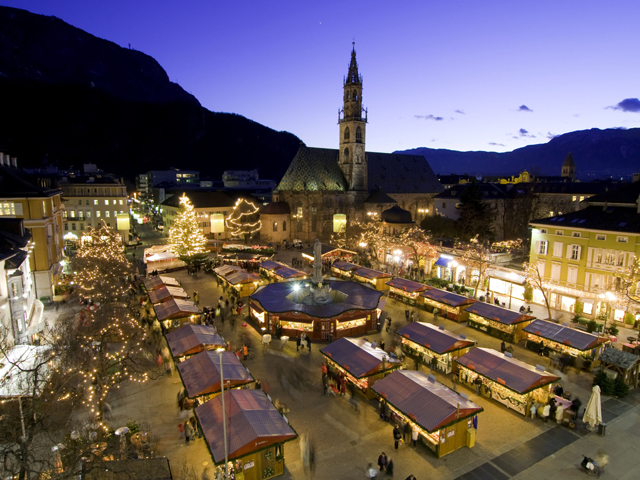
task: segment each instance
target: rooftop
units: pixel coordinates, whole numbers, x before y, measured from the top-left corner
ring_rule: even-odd
[[[177,368],[187,391],[188,397],[193,398],[203,395],[221,392],[221,376],[220,369],[222,360],[223,377],[226,386],[233,388],[242,385],[253,383],[254,379],[235,354],[231,352],[203,351],[177,364]]]
[[[457,307],[463,305],[476,303],[477,301],[475,299],[443,290],[435,288],[430,288],[421,294],[421,296],[432,300],[438,302],[443,303],[450,306]]]
[[[471,340],[435,326],[428,323],[420,322],[411,322],[406,325],[397,331],[397,334],[411,341],[427,348],[439,354],[442,354],[472,346],[476,344],[476,340]]]
[[[214,327],[203,325],[188,324],[166,334],[166,338],[173,357],[177,358],[182,356],[200,352],[210,347],[224,347],[226,344],[224,338],[218,335]]]
[[[548,339],[571,347],[581,351],[591,350],[601,344],[609,341],[609,339],[583,331],[577,330],[558,324],[544,320],[536,319],[524,328],[525,331],[534,335]]]
[[[517,312],[490,304],[482,302],[476,302],[465,309],[469,312],[473,313],[485,318],[509,325],[515,324],[534,319],[536,317],[521,314]]]
[[[530,221],[530,224],[536,226],[550,226],[559,228],[580,229],[607,231],[621,233],[640,233],[640,214],[637,213],[637,206],[630,207],[618,206],[590,206],[585,209],[557,216],[539,219]]]
[[[624,370],[628,370],[640,360],[640,357],[629,352],[622,351],[610,346],[608,346],[599,357],[602,362],[616,366]]]
[[[401,367],[403,363],[396,358],[390,358],[388,353],[381,349],[372,347],[371,343],[363,338],[351,338],[343,337],[322,348],[321,353],[342,367],[357,378],[361,378],[385,371]]]

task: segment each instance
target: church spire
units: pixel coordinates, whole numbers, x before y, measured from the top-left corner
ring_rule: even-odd
[[[362,84],[362,77],[358,73],[358,67],[356,59],[355,42],[352,42],[353,47],[352,48],[351,58],[348,73],[344,83],[346,85],[358,85]]]

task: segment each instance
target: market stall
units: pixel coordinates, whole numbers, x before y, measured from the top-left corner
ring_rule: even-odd
[[[344,278],[348,279],[351,278],[354,271],[362,267],[356,264],[340,260],[336,260],[332,265],[331,270],[332,274],[339,278]]]
[[[196,325],[188,324],[172,331],[166,334],[166,339],[173,357],[178,358],[187,357],[204,351],[227,347],[223,337],[217,334],[215,328],[207,325]]]
[[[253,273],[249,273],[240,267],[229,265],[224,265],[214,269],[214,271],[224,283],[226,287],[230,288],[236,292],[241,297],[251,295],[256,289],[260,280],[259,275]]]
[[[201,321],[201,311],[196,304],[189,300],[184,300],[172,298],[164,302],[153,306],[157,318],[166,333],[180,327],[185,324],[199,324]]]
[[[267,395],[261,390],[250,389],[228,390],[196,408],[195,412],[201,427],[214,464],[224,466],[225,458],[225,443],[235,480],[262,480],[283,474],[285,467],[284,443],[297,438],[297,434],[290,426],[287,419],[280,414]],[[223,434],[225,429],[227,433],[226,443]],[[223,396],[225,402],[224,415],[222,401]]]
[[[185,299],[189,298],[188,293],[180,287],[169,287],[164,285],[148,292],[149,299],[152,304],[161,303],[172,298],[176,298]]]
[[[359,335],[377,331],[377,322],[380,315],[383,303],[382,293],[354,282],[331,280],[323,283],[328,288],[330,301],[326,303],[316,303],[311,300],[313,296],[311,285],[305,282],[286,282],[274,283],[260,287],[251,297],[250,314],[257,324],[262,333],[287,336],[293,339],[299,337],[303,332],[314,341],[328,341],[347,336]]]
[[[371,388],[376,381],[381,379],[403,366],[401,361],[378,347],[373,347],[371,343],[362,338],[355,339],[351,338],[342,338],[319,350],[326,357],[330,377],[344,376],[348,382],[354,385],[369,399],[375,396]]]
[[[299,270],[287,266],[283,266],[275,270],[274,270],[271,276],[276,281],[281,282],[285,282],[298,281],[307,279],[308,275],[306,272]]]
[[[470,401],[465,394],[459,394],[435,380],[435,377],[416,371],[400,370],[375,383],[373,390],[387,402],[396,421],[401,420],[418,429],[420,441],[435,453],[438,458],[465,446],[474,447],[476,431],[473,420],[475,416],[482,412],[483,408]]]
[[[468,321],[469,313],[464,309],[469,305],[476,303],[475,299],[436,288],[431,288],[419,294],[424,303],[424,308],[428,311],[432,313],[436,307],[440,314],[448,318],[457,322]]]
[[[389,296],[402,301],[405,303],[416,306],[419,295],[431,287],[428,286],[421,283],[401,278],[394,278],[385,283],[390,286]]]
[[[287,266],[277,261],[269,260],[265,260],[260,265],[260,273],[267,276],[267,277],[272,278],[275,271],[280,268]]]
[[[444,329],[444,327],[437,327],[431,324],[422,322],[410,322],[395,333],[401,337],[403,352],[413,358],[422,362],[426,365],[436,366],[436,370],[449,374],[453,368],[455,359],[465,354],[476,345],[477,341],[467,339],[465,335],[457,335]]]
[[[527,342],[542,343],[544,347],[548,348],[559,353],[566,353],[574,357],[581,357],[591,362],[591,367],[596,366],[597,359],[603,351],[606,345],[611,343],[610,339],[579,330],[573,329],[563,325],[539,319],[535,319],[528,325],[524,329],[527,335]]]
[[[172,277],[164,276],[161,275],[157,276],[153,276],[144,278],[143,285],[146,291],[149,292],[155,289],[160,288],[164,286],[171,287],[181,287],[180,283]]]
[[[602,368],[612,372],[617,376],[622,376],[624,383],[631,388],[638,388],[640,369],[640,356],[624,351],[619,350],[609,345],[608,344],[598,359],[602,362]]]
[[[327,261],[332,263],[338,260],[341,260],[349,262],[357,263],[358,259],[358,253],[347,249],[325,244],[321,244],[321,258],[323,262]],[[301,252],[303,258],[307,260],[312,266],[314,259],[314,247],[312,246],[306,249]]]
[[[527,334],[524,329],[535,317],[510,310],[493,305],[481,302],[477,302],[465,308],[469,314],[468,326],[485,332],[492,336],[499,338],[503,340],[515,343],[522,339],[526,338]]]
[[[201,404],[221,393],[221,367],[222,371],[225,389],[234,388],[246,388],[256,382],[250,373],[233,352],[221,351],[204,351],[193,356],[178,364],[177,368],[189,399],[199,398]]]
[[[539,365],[535,367],[514,358],[508,353],[503,354],[495,350],[486,348],[474,348],[456,360],[459,370],[460,383],[469,385],[469,388],[474,388],[474,382],[479,378],[480,394],[491,398],[524,415],[528,412],[532,403],[547,404],[550,397],[552,384],[561,378],[545,371],[544,367]]]
[[[370,285],[377,290],[382,291],[390,290],[386,282],[393,277],[392,275],[364,267],[362,267],[353,272],[353,279],[358,282]]]
[[[178,256],[171,252],[169,245],[156,245],[144,250],[143,260],[146,265],[146,271],[149,272],[160,271],[158,272],[175,270],[185,268],[186,264],[179,259]]]

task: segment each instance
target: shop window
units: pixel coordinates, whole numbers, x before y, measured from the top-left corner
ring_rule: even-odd
[[[606,235],[602,234],[596,234],[596,240],[602,241],[606,240]]]
[[[621,309],[615,309],[614,312],[614,320],[622,322],[624,318],[625,311]]]
[[[272,230],[273,232],[277,232],[278,230],[278,225],[276,221],[274,221],[272,225]]]
[[[563,296],[562,295],[561,305],[561,309],[564,311],[573,312],[574,310],[575,303],[576,299],[571,297]]]
[[[583,312],[584,314],[591,315],[593,311],[593,304],[591,303],[584,303]]]

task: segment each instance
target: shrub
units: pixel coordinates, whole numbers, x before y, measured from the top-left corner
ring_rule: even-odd
[[[614,383],[602,369],[594,378],[593,386],[597,385],[600,387],[602,395],[607,395],[612,396],[614,389]]]
[[[635,316],[630,312],[626,312],[624,316],[624,322],[625,324],[633,326],[635,323]]]
[[[577,315],[575,316],[579,316],[583,313],[584,309],[584,302],[577,300],[574,306],[574,313]]]
[[[629,392],[629,387],[624,381],[622,375],[618,375],[613,383],[613,395],[619,398],[626,396]]]
[[[619,329],[614,325],[613,325],[608,328],[609,335],[617,336],[619,332]]]
[[[526,284],[524,290],[523,297],[527,302],[531,302],[533,298],[533,288],[530,284]]]
[[[598,324],[595,320],[591,320],[587,323],[586,328],[587,332],[590,333],[591,333],[597,330],[598,328]]]

